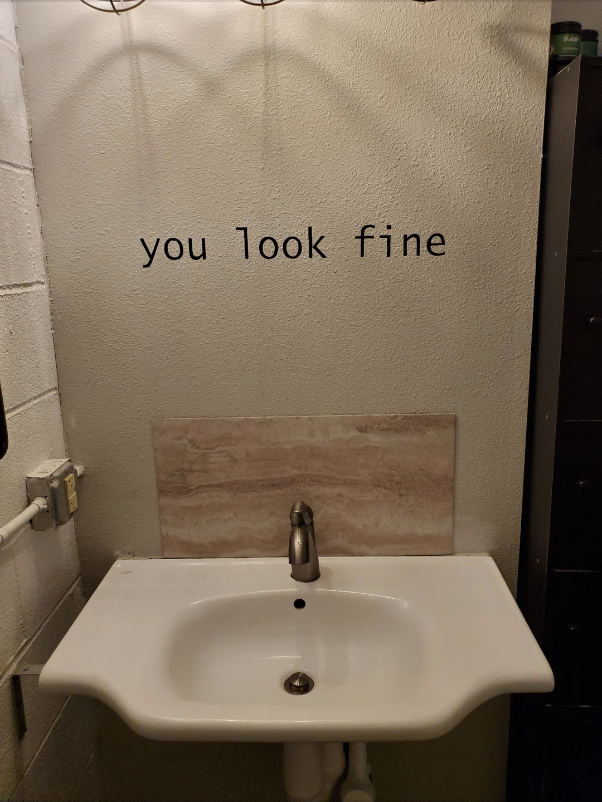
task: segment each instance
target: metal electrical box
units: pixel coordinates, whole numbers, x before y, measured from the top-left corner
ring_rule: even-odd
[[[42,531],[51,528],[57,528],[70,520],[78,504],[76,491],[77,469],[69,460],[65,459],[47,460],[26,478],[26,484],[30,503],[36,497],[46,498],[48,505],[48,509],[40,511],[32,521],[33,530]]]

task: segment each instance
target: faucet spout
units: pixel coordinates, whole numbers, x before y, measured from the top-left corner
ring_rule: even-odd
[[[293,526],[289,539],[289,563],[294,566],[306,565],[310,560],[310,538],[307,526]]]
[[[306,582],[314,581],[319,578],[320,574],[318,554],[316,547],[312,508],[301,501],[294,504],[290,512],[291,530],[289,538],[289,562],[292,567],[291,577],[297,581]]]

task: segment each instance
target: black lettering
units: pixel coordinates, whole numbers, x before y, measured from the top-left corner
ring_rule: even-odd
[[[150,267],[153,261],[157,248],[161,239],[157,238],[153,251],[151,252],[146,244],[143,238],[140,240],[144,247],[148,255],[149,259],[148,263],[143,265],[143,269],[144,268]]]
[[[406,256],[408,255],[408,242],[411,238],[416,240],[416,256],[420,256],[420,236],[417,234],[412,234],[410,235],[404,235],[403,242],[403,255]]]
[[[445,240],[443,235],[437,233],[430,236],[427,242],[427,249],[429,253],[434,256],[440,256],[445,255],[445,251],[437,253],[432,250],[432,247],[441,247],[445,246]],[[439,238],[440,242],[435,242],[433,241],[435,237]]]
[[[190,258],[194,260],[206,259],[206,250],[205,239],[204,236],[201,240],[202,246],[200,255],[195,255],[193,252],[193,245],[191,237],[188,240],[188,247]]]
[[[248,231],[247,227],[237,227],[235,229],[243,232],[244,243],[245,255],[244,259],[249,259],[248,235]]]
[[[167,258],[171,260],[178,260],[182,257],[183,253],[183,246],[180,240],[176,238],[169,238],[164,245],[164,251]],[[179,248],[179,255],[175,256],[170,255],[169,250],[169,243],[176,242]]]
[[[374,239],[374,236],[365,233],[367,229],[373,229],[376,227],[371,224],[367,224],[362,226],[360,235],[355,237],[356,240],[360,240],[360,257],[364,257],[365,253],[365,239]]]
[[[298,258],[301,254],[302,250],[302,246],[301,242],[298,238],[294,237],[289,237],[284,240],[282,247],[284,255],[290,259],[294,259]],[[287,245],[290,241],[294,241],[297,245],[296,253],[293,255],[289,254]]]
[[[391,256],[391,237],[390,233],[385,235],[380,235],[379,238],[385,239],[387,242],[387,249],[386,256],[389,257]],[[391,225],[387,225],[386,227],[389,232],[391,229]]]
[[[309,251],[309,258],[313,258],[313,249],[317,252],[319,256],[323,258],[327,258],[325,254],[318,248],[319,244],[324,238],[324,236],[320,236],[314,244],[313,239],[313,233],[311,225],[308,229]]]
[[[266,259],[272,259],[276,257],[278,253],[279,247],[278,243],[274,238],[270,237],[265,237],[260,240],[259,246],[259,251],[261,256]],[[264,253],[264,243],[269,241],[274,245],[274,251],[271,256]]]

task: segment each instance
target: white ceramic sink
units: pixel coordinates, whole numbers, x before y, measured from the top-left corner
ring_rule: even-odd
[[[286,559],[128,560],[115,563],[45,667],[40,678],[41,690],[94,695],[116,710],[135,731],[147,737],[166,740],[355,741],[426,739],[444,734],[483,701],[506,692],[549,692],[553,686],[553,674],[492,559],[478,556],[321,558],[321,578],[311,583],[295,582]],[[292,696],[284,688],[284,680],[298,670],[310,675],[316,685],[307,695]]]

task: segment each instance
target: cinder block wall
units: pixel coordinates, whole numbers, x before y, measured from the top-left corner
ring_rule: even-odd
[[[18,662],[44,663],[71,624],[83,605],[75,530],[72,523],[55,532],[36,533],[27,525],[11,545],[0,551],[0,800],[12,799],[27,802],[77,800],[81,802],[98,798],[98,763],[95,750],[96,732],[94,702],[86,698],[69,698],[38,694],[36,677],[22,680],[28,731],[22,739],[18,738],[13,708],[10,676]],[[0,380],[8,416],[9,452],[0,465],[0,525],[27,506],[24,475],[45,460],[66,454],[56,374],[48,287],[30,149],[30,137],[19,50],[16,41],[13,2],[0,2]]]

